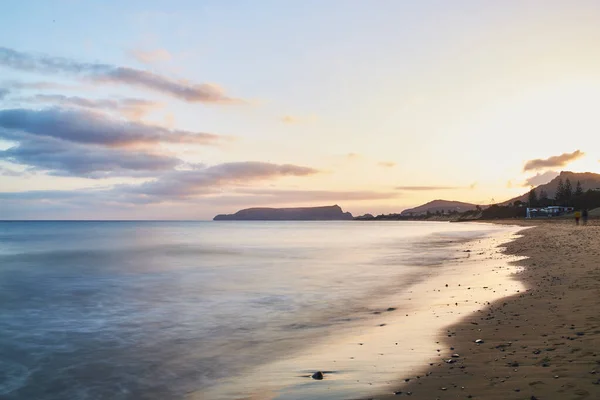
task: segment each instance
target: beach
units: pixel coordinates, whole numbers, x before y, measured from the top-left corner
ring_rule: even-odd
[[[513,268],[495,246],[510,239],[519,228],[487,224],[454,224],[435,222],[374,221],[366,223],[350,221],[280,222],[150,222],[49,221],[43,222],[0,222],[0,397],[9,400],[31,399],[48,400],[103,398],[120,399],[198,399],[202,400],[271,399],[340,399],[357,398],[396,387],[396,379],[422,367],[436,353],[438,332],[489,302],[522,289],[521,283],[511,278]],[[320,382],[310,376],[320,370],[326,375]]]
[[[503,254],[499,246],[512,240],[519,228],[510,225],[496,231],[492,224],[470,224],[424,223],[451,230],[411,246],[413,256],[403,261],[417,269],[418,273],[408,286],[388,275],[391,285],[389,293],[362,300],[363,309],[355,315],[356,320],[336,329],[321,337],[313,337],[310,345],[297,352],[289,352],[283,357],[223,382],[215,390],[207,389],[190,395],[191,400],[217,399],[222,400],[290,400],[313,399],[323,400],[356,399],[378,390],[396,391],[398,375],[408,379],[414,371],[420,371],[423,365],[441,356],[438,332],[446,330],[447,326],[478,310],[488,302],[524,290],[522,283],[512,278],[519,268],[509,264],[519,258]],[[486,229],[486,234],[465,240],[455,229]],[[324,374],[324,380],[314,380],[310,376],[319,370]],[[397,223],[384,222],[392,230]]]
[[[598,264],[600,223],[576,227],[572,221],[508,221],[495,224],[422,222],[290,222],[258,223],[108,222],[51,222],[7,223],[0,225],[2,301],[0,344],[0,397],[8,399],[171,398],[194,400],[301,400],[397,399],[400,395],[420,399],[600,399],[599,374],[600,325],[597,304],[600,297]],[[323,375],[322,381],[310,377],[319,370]]]
[[[375,393],[371,399],[395,399],[402,395],[420,399],[561,399],[600,399],[600,270],[599,266],[600,246],[600,223],[591,220],[589,226],[576,226],[573,221],[511,221],[497,223],[523,226],[521,237],[505,245],[507,255],[526,257],[513,263],[525,268],[513,278],[523,283],[525,290],[490,303],[439,334],[440,357],[433,357],[429,364],[400,380],[394,390],[386,393]]]

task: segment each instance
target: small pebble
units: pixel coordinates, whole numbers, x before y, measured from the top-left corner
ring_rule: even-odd
[[[322,380],[324,377],[322,372],[320,371],[316,371],[318,372],[315,372],[312,376],[313,379],[318,380]]]

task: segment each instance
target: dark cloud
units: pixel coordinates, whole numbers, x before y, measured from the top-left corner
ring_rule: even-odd
[[[79,143],[96,144],[108,146],[125,146],[135,144],[154,144],[162,142],[175,143],[191,143],[207,145],[214,145],[222,138],[217,135],[206,133],[198,133],[180,130],[170,130],[162,127],[143,124],[138,122],[115,120],[101,114],[80,110],[67,110],[52,108],[43,110],[15,109],[0,110],[0,127],[13,133],[4,133],[4,136],[13,136],[19,132],[25,132],[29,134],[44,137],[51,137]]]
[[[4,99],[10,92],[10,90],[5,88],[0,88],[0,100]]]
[[[395,188],[396,190],[411,191],[425,191],[446,190],[450,190],[461,189],[461,187],[449,186],[399,186]]]
[[[241,103],[241,100],[232,98],[226,95],[221,87],[211,84],[197,84],[181,80],[174,80],[164,76],[150,72],[137,69],[98,63],[83,63],[63,58],[29,54],[0,46],[0,65],[22,71],[29,71],[43,73],[66,74],[92,80],[98,82],[123,84],[136,86],[163,93],[188,102],[221,103]]]
[[[85,177],[95,179],[116,176],[152,176],[159,172],[171,170],[180,164],[180,160],[176,158],[139,151],[132,151],[116,148],[84,145],[52,138],[23,135],[19,139],[18,144],[0,152],[0,159],[6,160],[16,164],[26,165],[36,170],[46,171],[53,175]]]
[[[529,178],[521,185],[527,187],[532,186],[538,186],[549,182],[557,176],[559,175],[559,172],[553,171],[547,171],[543,173],[539,173]]]
[[[578,150],[577,150],[572,153],[564,153],[558,156],[553,156],[546,159],[536,159],[527,161],[524,166],[523,171],[539,170],[541,169],[563,167],[571,162],[584,156],[586,154]]]
[[[134,98],[112,99],[91,99],[74,96],[69,96],[54,94],[39,94],[35,96],[17,99],[21,101],[48,103],[60,106],[73,107],[80,107],[84,108],[105,110],[118,112],[132,119],[137,120],[150,111],[162,107],[162,104],[158,102]]]
[[[14,146],[0,152],[0,158],[14,163],[28,166],[34,170],[43,171],[52,175],[86,177],[95,179],[118,176],[135,177],[151,177],[174,169],[183,163],[177,158],[134,149],[128,145],[137,144],[155,144],[163,142],[178,143],[215,144],[221,138],[216,135],[168,129],[135,122],[111,119],[102,114],[79,110],[48,109],[44,110],[10,109],[0,111],[0,138],[14,142]],[[120,103],[92,103],[92,105],[105,106],[129,104],[136,106],[144,104],[134,99],[126,99]],[[66,98],[71,102],[78,101],[88,104],[86,99],[74,98]]]

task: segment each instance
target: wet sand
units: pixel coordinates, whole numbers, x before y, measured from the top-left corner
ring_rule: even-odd
[[[423,254],[408,262],[419,266],[419,279],[402,290],[396,290],[389,295],[365,300],[365,309],[358,313],[358,320],[313,343],[310,347],[282,359],[257,368],[241,377],[235,377],[226,383],[227,392],[218,387],[189,395],[189,399],[215,399],[290,400],[311,399],[326,400],[357,399],[380,390],[391,394],[398,389],[398,376],[414,379],[430,361],[440,362],[443,357],[448,357],[438,336],[439,332],[483,308],[487,303],[525,290],[524,285],[513,277],[518,268],[509,264],[518,258],[502,254],[498,246],[511,240],[520,228],[509,227],[485,237],[465,241],[456,236],[443,239],[454,243],[449,250],[444,250],[442,259],[428,259],[425,254],[431,255],[433,242],[428,241],[417,245],[415,254]],[[314,380],[310,376],[318,370],[324,373],[324,380]]]
[[[439,337],[440,357],[396,382],[393,390],[375,393],[370,399],[396,399],[406,395],[416,399],[525,399],[529,400],[568,399],[600,399],[600,221],[591,221],[589,226],[577,226],[571,221],[502,221],[497,223],[517,224],[531,227],[520,232],[523,236],[506,245],[506,254],[529,257],[514,263],[526,268],[513,278],[523,283],[526,290],[493,302],[448,328]]]

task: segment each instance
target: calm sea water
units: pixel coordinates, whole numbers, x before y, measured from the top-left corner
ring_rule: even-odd
[[[373,299],[409,288],[411,284],[436,267],[458,242],[489,234],[498,228],[474,224],[348,221],[344,222],[0,222],[0,399],[178,399],[210,387],[213,394],[223,378],[231,378],[310,346],[317,338],[358,322]]]

